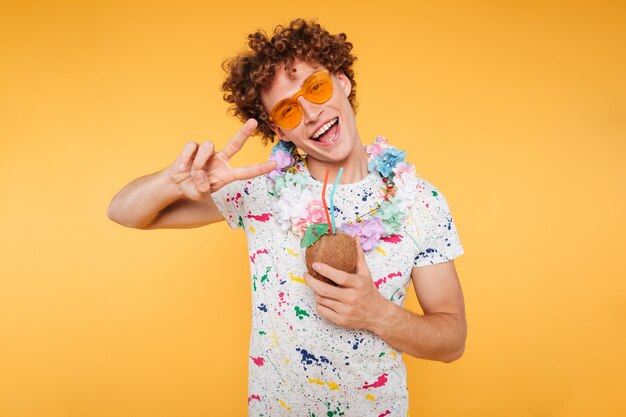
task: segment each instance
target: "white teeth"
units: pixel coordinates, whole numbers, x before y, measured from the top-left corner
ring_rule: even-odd
[[[324,125],[311,137],[314,139],[316,139],[325,132],[333,125],[338,121],[338,118],[335,118]]]

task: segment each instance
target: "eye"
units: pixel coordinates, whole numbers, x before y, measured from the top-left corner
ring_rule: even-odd
[[[289,106],[283,109],[282,114],[282,116],[286,116],[290,114],[293,110],[294,106],[292,105]]]

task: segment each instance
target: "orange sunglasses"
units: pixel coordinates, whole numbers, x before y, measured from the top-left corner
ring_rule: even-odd
[[[329,71],[325,69],[314,73],[305,80],[301,89],[291,97],[279,101],[273,108],[269,115],[269,120],[282,128],[289,129],[295,128],[301,122],[302,116],[302,109],[297,99],[302,96],[308,101],[316,104],[320,104],[329,100],[332,95],[333,89],[332,80]]]

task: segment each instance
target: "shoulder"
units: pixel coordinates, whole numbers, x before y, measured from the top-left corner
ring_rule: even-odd
[[[236,180],[225,186],[225,191],[231,194],[235,194],[239,193],[243,196],[257,196],[266,194],[270,189],[270,184],[271,180],[266,175],[262,175],[250,179],[240,180]]]
[[[416,192],[422,197],[430,200],[435,199],[441,195],[441,192],[437,186],[422,177],[415,175],[416,183]]]
[[[415,175],[415,201],[414,210],[435,214],[442,211],[448,211],[448,204],[446,198],[440,188],[431,182],[420,176]]]
[[[262,192],[264,195],[271,190],[271,179],[266,175],[262,175],[246,180],[242,180],[243,189],[247,194],[256,193],[258,194]]]
[[[271,188],[269,184],[270,180],[265,174],[264,175],[244,180],[236,180],[226,185],[219,190],[212,194],[213,200],[217,202],[223,202],[223,204],[230,204],[238,210],[245,212],[261,205],[264,206],[270,196]]]

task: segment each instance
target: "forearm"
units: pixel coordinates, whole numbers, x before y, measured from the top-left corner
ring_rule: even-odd
[[[108,209],[107,216],[112,220],[127,227],[140,228],[148,226],[159,214],[163,209],[179,199],[182,198],[183,194],[179,186],[169,179],[169,175],[166,169],[155,173],[138,178],[127,185],[114,196]]]
[[[419,315],[403,308],[385,299],[384,308],[377,321],[372,327],[372,331],[393,347],[414,357],[445,362],[450,362],[459,358],[464,350],[466,335],[466,324],[465,317],[450,313],[435,313],[424,315]]]

